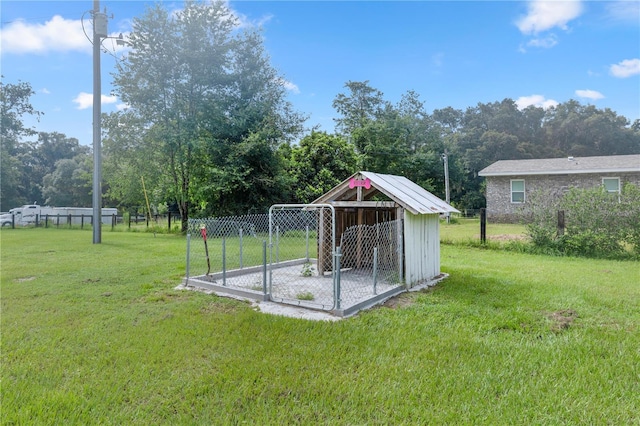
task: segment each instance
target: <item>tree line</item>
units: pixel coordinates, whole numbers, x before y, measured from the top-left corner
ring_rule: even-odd
[[[332,103],[337,115],[334,132],[304,129],[305,115],[293,109],[287,100],[284,79],[270,63],[259,31],[240,29],[224,3],[191,3],[178,13],[172,14],[160,4],[147,9],[143,15],[134,19],[129,54],[119,61],[112,75],[116,94],[129,108],[102,116],[104,205],[126,210],[149,202],[155,209],[179,211],[184,230],[189,217],[264,212],[273,202],[309,203],[357,170],[403,175],[444,199],[443,153],[448,155],[451,203],[461,209],[476,209],[484,206],[483,183],[476,173],[497,160],[580,156],[640,154],[640,120],[631,121],[609,109],[600,109],[571,100],[547,109],[531,106],[520,110],[513,99],[478,104],[462,110],[449,107],[427,112],[419,94],[409,89],[395,105],[367,81],[348,81]],[[1,132],[0,205],[3,210],[31,201],[53,205],[91,206],[93,160],[90,148],[63,134],[39,132],[23,127],[22,116],[39,114],[28,101],[33,92],[29,83],[0,83]]]

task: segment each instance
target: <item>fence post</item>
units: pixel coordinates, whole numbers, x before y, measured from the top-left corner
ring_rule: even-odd
[[[565,225],[565,214],[564,210],[559,210],[557,213],[557,237],[562,236],[564,235]]]
[[[56,216],[56,228],[59,228],[59,222],[60,216],[59,212]]]
[[[399,219],[396,231],[397,250],[398,260],[398,272],[399,282],[402,283],[404,282],[404,254],[403,250],[404,244],[404,221]],[[408,290],[408,283],[405,283]]]
[[[378,247],[374,247],[373,258],[373,294],[376,295],[377,293],[377,274],[378,254]]]
[[[263,240],[263,294],[267,295],[267,244],[266,240]]]
[[[480,211],[480,238],[482,243],[486,243],[486,208],[481,208]]]
[[[187,235],[186,266],[186,270],[185,285],[187,286],[189,285],[190,267],[190,243],[191,235],[189,232]]]
[[[276,227],[276,263],[279,263],[279,243],[280,229],[279,225],[277,226]]]
[[[308,263],[310,262],[309,251],[309,227],[307,224],[306,229],[306,262]]]
[[[117,218],[115,214],[113,214],[112,217],[112,231],[114,230],[117,220]]]
[[[45,216],[45,228],[48,228],[48,219],[49,215],[47,213]]]
[[[171,231],[171,218],[172,214],[169,210],[168,215],[168,230]]]
[[[222,272],[223,286],[226,286],[226,237],[222,236]]]
[[[335,287],[334,292],[335,298],[334,302],[336,309],[340,309],[341,287],[340,283],[341,277],[340,271],[341,267],[340,265],[341,251],[341,246],[337,246],[335,252],[335,265],[334,278],[335,282],[334,285]]]
[[[239,268],[242,269],[243,267],[243,231],[241,227],[239,230]]]

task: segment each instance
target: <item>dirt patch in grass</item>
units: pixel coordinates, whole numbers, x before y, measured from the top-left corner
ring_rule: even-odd
[[[382,305],[387,308],[394,309],[404,308],[412,305],[415,303],[414,299],[415,293],[402,293],[389,299]]]
[[[28,276],[30,277],[17,278],[15,281],[19,283],[35,280],[37,278],[34,276]]]
[[[576,311],[572,309],[565,309],[561,310],[547,313],[547,318],[552,322],[551,326],[551,330],[555,332],[563,331],[569,328],[578,317],[578,315]]]

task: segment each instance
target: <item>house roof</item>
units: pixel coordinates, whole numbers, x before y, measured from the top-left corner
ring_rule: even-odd
[[[368,200],[377,194],[382,193],[397,204],[414,214],[431,214],[454,213],[459,211],[415,183],[404,177],[400,176],[361,171],[354,174],[317,199],[312,203],[328,203],[344,201],[350,201],[357,202],[358,187],[362,187],[362,200]]]
[[[640,172],[640,155],[616,155],[614,156],[574,157],[545,159],[515,160],[502,160],[494,163],[479,172],[480,176],[547,175],[564,174],[607,173]]]

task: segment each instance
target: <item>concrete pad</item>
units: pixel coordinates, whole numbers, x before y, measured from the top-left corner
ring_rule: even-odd
[[[225,297],[243,301],[249,301],[254,309],[259,312],[269,314],[301,319],[317,321],[338,321],[342,318],[327,312],[319,311],[307,308],[280,304],[268,301],[259,301],[227,293],[217,292],[199,287],[187,286],[181,284],[174,288],[180,290],[196,291],[208,294],[214,294],[221,297]]]

